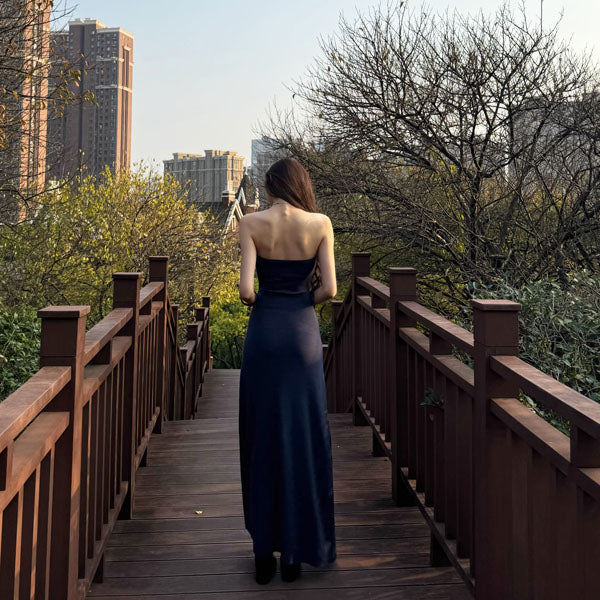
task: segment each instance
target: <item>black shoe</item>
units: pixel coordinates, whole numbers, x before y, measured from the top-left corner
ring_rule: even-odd
[[[280,558],[280,563],[281,577],[283,581],[289,582],[293,581],[300,575],[301,571],[301,563],[283,563]]]
[[[255,567],[256,571],[255,576],[256,582],[260,584],[267,584],[272,578],[275,572],[277,563],[275,556],[272,553],[270,556],[264,557],[255,557]]]

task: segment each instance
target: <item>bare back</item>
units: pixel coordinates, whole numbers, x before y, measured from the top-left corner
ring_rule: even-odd
[[[274,208],[254,213],[251,224],[251,235],[258,254],[266,258],[279,259],[300,259],[311,258],[315,255],[324,236],[323,215],[319,213],[312,213],[292,207]]]
[[[322,288],[334,296],[336,292],[335,269],[333,250],[333,231],[329,217],[321,213],[312,213],[287,204],[275,205],[266,210],[244,215],[240,222],[240,238],[242,257],[240,280],[240,293],[245,292],[250,295],[250,285],[254,290],[254,275],[257,255],[267,259],[286,260],[303,260],[317,256],[321,274]]]

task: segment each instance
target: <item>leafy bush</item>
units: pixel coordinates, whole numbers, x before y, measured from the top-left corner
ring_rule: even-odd
[[[0,400],[4,399],[26,381],[39,367],[39,346],[40,322],[37,317],[35,309],[27,307],[13,308],[0,307]]]
[[[0,300],[7,306],[44,306],[52,304],[91,305],[88,321],[95,323],[111,310],[113,273],[119,271],[147,271],[148,255],[168,255],[170,260],[170,294],[173,301],[179,303],[182,311],[189,308],[204,295],[213,295],[215,289],[219,289],[221,279],[231,268],[235,245],[223,236],[223,226],[215,216],[187,205],[185,195],[173,178],[160,176],[142,164],[135,170],[112,174],[108,169],[99,177],[88,175],[77,185],[65,185],[40,197],[38,211],[31,219],[16,226],[0,226],[0,281],[10,281],[12,285],[0,286]]]
[[[583,271],[570,275],[567,285],[563,286],[554,281],[545,280],[533,282],[516,289],[501,279],[487,286],[475,283],[468,284],[467,288],[472,297],[480,299],[501,298],[520,303],[520,357],[540,370],[594,400],[600,403],[600,276]],[[551,411],[534,403],[529,397],[522,398],[532,409],[566,433],[567,423]],[[462,313],[456,321],[465,328],[471,329],[471,311],[469,307],[463,307]]]
[[[240,302],[237,284],[239,277],[238,269],[230,272],[223,283],[222,291],[211,298],[210,320],[211,342],[211,350],[213,357],[213,368],[240,368],[242,359],[244,338],[252,308],[247,307]]]

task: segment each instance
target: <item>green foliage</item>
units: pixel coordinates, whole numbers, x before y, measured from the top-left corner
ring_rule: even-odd
[[[211,338],[211,348],[213,356],[213,368],[240,368],[242,356],[244,338],[252,308],[244,305],[240,302],[237,285],[239,277],[237,270],[231,272],[227,280],[223,282],[222,290],[215,298],[211,298],[210,324]]]
[[[520,357],[540,370],[594,400],[600,403],[600,276],[584,271],[577,273],[572,273],[566,286],[547,280],[535,282],[516,288],[501,280],[485,286],[473,283],[466,286],[473,298],[502,298],[521,303],[520,320]],[[544,407],[538,405],[529,398],[522,396],[525,403],[557,427],[566,432],[567,428],[565,420]],[[471,328],[470,309],[464,308],[461,316],[457,319],[463,327]]]
[[[112,310],[112,273],[120,271],[146,271],[148,255],[166,255],[170,257],[170,295],[185,313],[203,295],[209,295],[219,287],[222,276],[230,270],[232,244],[223,242],[221,226],[211,214],[200,213],[196,208],[187,206],[178,184],[174,180],[156,175],[143,166],[134,171],[121,171],[114,176],[107,168],[101,177],[87,176],[77,185],[66,185],[43,196],[36,216],[28,222],[12,227],[0,227],[0,279],[11,282],[11,286],[3,286],[0,299],[7,305],[90,304],[91,308],[90,321],[95,322]]]
[[[17,308],[8,308],[0,306],[0,399],[7,397],[28,379],[39,367],[39,339],[40,325],[35,310],[27,307]]]
[[[39,209],[34,217],[16,225],[0,225],[0,306],[4,306],[2,317],[7,342],[0,338],[0,370],[0,399],[37,369],[39,350],[39,326],[35,310],[48,305],[91,305],[88,328],[112,310],[113,273],[121,271],[147,273],[149,255],[169,255],[169,292],[172,302],[179,304],[181,331],[185,334],[184,324],[194,320],[194,307],[199,305],[202,296],[210,296],[213,338],[217,343],[217,363],[221,358],[221,346],[235,348],[241,331],[247,321],[244,306],[235,307],[233,292],[239,268],[236,236],[223,236],[222,225],[213,213],[200,211],[186,203],[186,198],[173,178],[158,176],[143,165],[134,170],[112,174],[108,169],[99,177],[85,176],[75,185],[64,185],[39,197]],[[233,350],[230,356],[223,354],[223,364],[237,364]]]

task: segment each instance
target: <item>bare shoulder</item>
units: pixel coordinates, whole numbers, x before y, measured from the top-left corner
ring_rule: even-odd
[[[259,217],[259,213],[257,212],[255,213],[247,213],[241,216],[239,220],[239,227],[246,227],[251,228],[256,222]]]
[[[329,216],[323,213],[314,213],[314,217],[315,221],[319,224],[323,231],[328,231],[332,230],[332,224]]]

